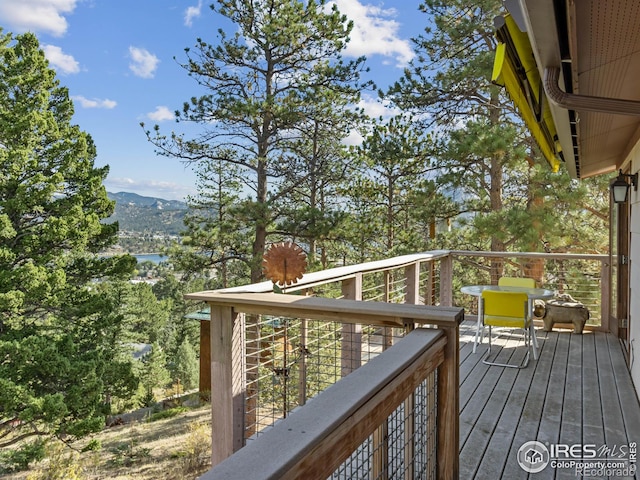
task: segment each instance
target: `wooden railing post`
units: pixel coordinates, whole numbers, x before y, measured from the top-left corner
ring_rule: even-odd
[[[359,324],[342,324],[342,331],[341,360],[341,375],[344,377],[361,366],[362,358],[362,326]],[[345,299],[362,301],[362,274],[360,273],[352,277],[342,281],[342,294]]]
[[[425,288],[424,301],[424,305],[434,305],[436,299],[435,284],[434,280],[435,274],[435,261],[429,261],[427,265],[427,277],[424,288]]]
[[[440,270],[440,298],[441,306],[453,306],[453,258],[451,254],[441,259]]]
[[[358,273],[352,277],[342,280],[341,285],[342,294],[345,299],[355,300],[362,301],[362,292],[363,278],[362,273]]]
[[[405,297],[405,303],[414,304],[419,304],[420,302],[419,296],[420,280],[420,264],[416,262],[406,267],[405,268],[405,282],[406,286]]]
[[[414,439],[416,431],[416,419],[415,415],[416,407],[415,389],[404,401],[404,461],[405,467],[404,478],[407,480],[413,480],[415,477],[415,448]],[[419,264],[416,263],[406,268],[405,272],[407,280],[406,303],[419,304],[418,292],[419,284]],[[415,329],[415,321],[412,320],[405,323],[405,336]],[[409,283],[414,285],[410,293]]]
[[[443,327],[447,339],[444,362],[439,368],[437,386],[438,391],[437,412],[437,461],[438,479],[459,479],[459,360],[458,356],[459,348],[459,328],[457,322],[455,327]]]
[[[392,278],[390,269],[383,272],[383,301],[386,303],[390,303],[391,297],[391,286]],[[382,330],[382,347],[383,351],[389,348],[393,345],[393,328],[385,327]]]
[[[601,283],[601,326],[605,331],[609,331],[613,333],[610,323],[611,301],[611,266],[608,259],[601,261],[601,269],[600,273]],[[617,331],[617,324],[615,328]]]
[[[211,305],[210,338],[211,365],[212,453],[212,465],[214,466],[244,446],[244,403],[245,397],[244,362],[245,356],[244,315],[236,313],[232,307]]]
[[[300,321],[300,335],[299,333],[300,342],[298,349],[297,355],[299,355],[298,366],[299,371],[298,380],[298,405],[302,405],[306,404],[307,390],[307,363],[308,329],[308,325],[309,319],[301,318]],[[304,290],[303,292],[305,296],[309,296],[311,292],[308,290]]]
[[[210,320],[200,320],[200,357],[199,361],[200,365],[199,376],[199,391],[201,398],[208,397],[210,396],[211,388],[211,352],[210,348],[211,344],[210,333]]]
[[[299,372],[298,379],[298,405],[302,405],[306,404],[307,390],[307,354],[306,356],[308,337],[308,319],[304,318],[300,318],[300,342],[296,355],[298,355],[298,368]],[[288,348],[286,344],[284,348]]]

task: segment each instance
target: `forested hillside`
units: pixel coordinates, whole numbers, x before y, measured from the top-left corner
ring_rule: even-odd
[[[108,197],[116,202],[114,214],[105,221],[109,222],[118,221],[120,231],[169,235],[178,235],[183,228],[183,220],[188,206],[183,202],[174,200],[166,200],[154,197],[149,197],[127,192],[120,192],[116,193],[108,193]]]
[[[153,253],[162,252],[178,241],[180,234],[184,229],[184,219],[187,212],[187,204],[180,201],[143,196],[128,192],[120,192],[116,193],[107,193],[108,198],[115,201],[115,209],[113,214],[103,221],[106,223],[118,223],[119,228],[117,244],[103,253],[111,254],[123,252],[134,254]]]

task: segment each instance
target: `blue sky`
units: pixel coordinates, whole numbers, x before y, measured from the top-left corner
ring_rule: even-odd
[[[126,191],[168,199],[183,199],[186,195],[195,193],[195,173],[177,160],[157,156],[139,124],[143,122],[149,127],[158,123],[163,133],[169,133],[174,125],[173,112],[192,96],[201,94],[196,84],[176,62],[185,60],[184,49],[193,46],[198,37],[213,43],[221,19],[208,8],[212,0],[0,0],[0,24],[6,33],[35,32],[51,65],[56,70],[61,84],[67,87],[75,106],[74,122],[93,137],[98,153],[96,165],[110,165],[110,172],[105,185],[110,192]],[[413,56],[410,38],[422,33],[427,16],[417,10],[421,0],[334,0],[341,12],[354,21],[355,26],[345,57],[366,56],[371,78],[383,88],[401,76],[403,68]],[[364,96],[363,105],[374,116],[385,112],[376,98]]]

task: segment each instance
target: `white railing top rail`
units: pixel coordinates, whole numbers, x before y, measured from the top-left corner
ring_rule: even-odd
[[[431,251],[394,257],[386,259],[339,267],[332,268],[320,271],[305,274],[297,283],[286,288],[286,292],[293,292],[329,283],[352,278],[359,273],[372,273],[406,266],[423,261],[431,261],[446,257],[451,253],[446,250]],[[263,282],[240,286],[217,290],[215,292],[224,293],[265,293],[273,291],[273,283],[270,281]]]

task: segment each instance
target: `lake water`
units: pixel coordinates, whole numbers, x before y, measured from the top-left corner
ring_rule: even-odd
[[[158,264],[164,261],[168,261],[168,257],[164,256],[160,254],[137,254],[135,255],[131,255],[133,256],[137,259],[138,263],[140,263],[146,261],[150,261],[156,264]]]

